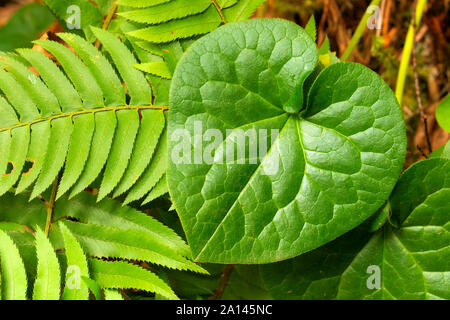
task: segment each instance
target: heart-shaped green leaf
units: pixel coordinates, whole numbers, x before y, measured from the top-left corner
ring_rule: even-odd
[[[431,159],[417,163],[405,172],[395,189],[391,198],[392,218],[402,222],[400,228],[394,229],[388,225],[373,235],[367,231],[367,224],[348,233],[342,237],[323,247],[290,260],[260,267],[261,273],[267,288],[275,299],[434,299],[450,299],[450,233],[448,227],[450,223],[450,159]]]
[[[278,19],[255,19],[226,25],[197,41],[181,59],[175,72],[171,89],[171,108],[169,118],[169,157],[168,182],[171,195],[182,222],[195,258],[199,261],[230,263],[267,263],[290,258],[319,247],[359,225],[379,208],[389,196],[400,173],[404,160],[406,144],[405,129],[401,111],[392,91],[375,73],[360,64],[338,63],[327,68],[314,80],[309,77],[318,64],[318,53],[314,43],[304,30],[293,23]]]

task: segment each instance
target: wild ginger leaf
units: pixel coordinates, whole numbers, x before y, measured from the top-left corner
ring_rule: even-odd
[[[398,182],[390,198],[390,202],[392,213],[391,220],[395,226],[409,225],[406,221],[416,216],[425,218],[430,217],[434,219],[446,219],[445,212],[445,208],[449,208],[450,203],[446,199],[450,185],[450,161],[443,158],[441,159],[430,159],[426,161],[420,161],[407,169]],[[433,222],[439,223],[446,223],[439,220]]]
[[[369,230],[371,232],[375,232],[382,228],[385,224],[389,221],[391,213],[391,210],[389,202],[388,202],[380,208],[371,219],[371,224]]]
[[[336,298],[342,273],[347,269],[356,255],[362,250],[373,234],[369,233],[367,226],[363,225],[324,246],[310,252],[301,255],[293,259],[271,264],[260,266],[260,270],[264,285],[274,299],[311,300],[330,300]],[[366,275],[364,279],[359,279],[363,284],[369,275]]]
[[[227,263],[266,263],[290,258],[314,249],[334,239],[359,225],[381,207],[392,190],[403,165],[406,146],[405,128],[401,111],[391,90],[376,74],[364,66],[352,63],[338,63],[326,68],[318,77],[309,91],[307,99],[302,96],[302,86],[317,64],[318,54],[314,43],[304,30],[291,22],[275,19],[255,19],[249,21],[226,25],[197,41],[180,61],[174,76],[171,91],[171,115],[169,123],[169,156],[168,183],[171,197],[179,214],[195,259],[199,261]],[[266,155],[240,158],[246,164],[235,162],[225,163],[217,155],[223,154],[226,145],[231,145],[233,150],[259,143],[248,139],[241,145],[236,137],[240,130],[279,130]],[[196,164],[191,154],[195,149],[204,151],[209,144],[180,139],[181,131],[194,138],[194,124],[201,123],[200,134],[204,134],[208,129],[218,129],[225,138],[225,143],[214,147],[215,160],[210,163],[203,160]],[[180,145],[188,147],[186,158],[175,161],[173,157],[180,149]]]
[[[450,299],[450,234],[447,227],[449,223],[450,169],[450,159],[431,159],[416,163],[403,174],[390,199],[392,210],[392,217],[396,217],[399,224],[398,229],[387,225],[374,234],[369,233],[364,225],[325,246],[290,260],[260,267],[266,287],[274,298],[283,299]]]

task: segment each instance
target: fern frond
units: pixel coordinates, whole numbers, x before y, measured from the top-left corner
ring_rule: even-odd
[[[158,148],[151,163],[150,162],[149,168],[139,180],[135,184],[128,194],[124,202],[125,205],[141,198],[147,193],[147,190],[151,190],[155,187],[157,183],[165,173],[167,169],[167,162],[165,159],[169,158],[168,157],[167,134],[167,130],[165,129],[162,134]]]
[[[228,23],[229,22],[233,22],[244,21],[250,18],[254,13],[257,8],[268,0],[239,0],[236,5],[229,8],[228,10],[224,10],[224,15]]]
[[[165,120],[163,111],[143,110],[141,112],[141,129],[137,137],[134,151],[128,167],[114,193],[113,197],[117,197],[129,190],[142,175],[152,159],[165,125]]]
[[[114,289],[105,289],[104,292],[105,300],[111,300],[115,301],[120,300],[124,300],[122,295],[118,290]]]
[[[169,192],[167,182],[166,175],[164,175],[148,195],[146,199],[144,200],[143,205],[147,204],[153,200],[158,198]]]
[[[265,0],[153,0],[121,0],[118,14],[130,22],[121,24],[122,32],[126,33],[137,54],[143,57],[144,56],[140,51],[145,50],[149,58],[141,60],[141,64],[133,65],[138,69],[145,72],[155,91],[155,103],[167,103],[171,79],[177,64],[183,53],[195,39],[214,30],[224,23],[247,20]]]
[[[81,278],[83,282],[89,289],[92,293],[96,300],[102,300],[102,290],[98,283],[95,281],[87,277],[82,276]]]
[[[156,1],[131,1],[121,0],[118,5],[129,6],[139,9],[125,10],[118,14],[129,20],[147,24],[145,28],[129,32],[129,35],[153,43],[165,43],[180,39],[185,39],[211,32],[223,23],[246,20],[252,15],[258,6],[262,4],[266,0],[178,0]]]
[[[65,248],[65,254],[67,261],[67,267],[64,292],[62,296],[62,300],[89,300],[89,293],[87,285],[81,280],[81,277],[89,277],[89,271],[86,257],[79,243],[67,227],[63,224],[59,224],[63,236]]]
[[[66,196],[56,202],[49,239],[44,235],[39,226],[45,224],[45,204],[40,200],[34,200],[26,207],[26,195],[14,196],[10,193],[0,199],[0,220],[11,222],[4,228],[0,224],[0,257],[3,281],[2,286],[9,292],[20,284],[23,300],[27,293],[27,273],[30,279],[37,278],[32,295],[34,299],[60,299],[61,270],[65,271],[65,278],[62,299],[69,300],[78,300],[89,299],[89,289],[101,300],[100,286],[104,289],[105,299],[120,299],[120,293],[106,289],[125,289],[130,288],[149,291],[170,298],[175,298],[169,286],[155,274],[127,262],[143,261],[174,270],[186,270],[208,275],[206,270],[186,258],[191,255],[186,243],[172,230],[148,215],[129,207],[121,206],[120,202],[110,199],[106,199],[98,203],[93,195],[85,192],[69,201]],[[111,270],[95,269],[86,257],[117,259]],[[54,250],[63,256],[61,260],[62,268]],[[16,292],[2,297],[21,296]],[[5,228],[9,231],[12,227],[15,232],[4,233]],[[34,227],[37,236],[32,235]]]
[[[118,0],[118,4],[120,5],[137,8],[149,7],[154,6],[172,1],[173,0]]]
[[[40,228],[37,228],[36,237],[36,253],[38,262],[37,269],[37,273],[33,293],[33,300],[59,300],[61,283],[59,262],[54,250],[50,242],[44,233]]]
[[[219,27],[222,22],[221,18],[214,6],[210,6],[205,12],[197,15],[192,15],[180,20],[171,20],[161,24],[157,24],[135,31],[129,33],[130,36],[147,41],[157,43],[162,43],[169,42],[180,39],[184,39],[208,33]]]
[[[94,259],[90,259],[89,264],[92,271],[93,278],[103,289],[136,289],[155,293],[163,296],[169,299],[178,299],[177,297],[170,287],[161,279],[151,272],[136,265],[121,261],[102,261]]]
[[[156,76],[161,78],[170,79],[172,78],[172,74],[169,69],[165,61],[157,61],[153,62],[140,64],[135,65],[136,68],[145,72]]]
[[[173,269],[182,270],[189,270],[201,273],[205,272],[201,267],[177,254],[169,250],[155,241],[145,233],[139,230],[123,230],[113,227],[65,221],[64,223],[78,240],[86,253],[90,256],[102,258],[115,258],[148,262]]]
[[[138,22],[150,24],[157,24],[176,19],[178,19],[197,14],[204,12],[211,4],[211,0],[192,0],[188,1],[182,0],[174,0],[160,5],[139,10],[135,10],[119,13],[119,14],[127,19]]]
[[[1,298],[5,300],[26,300],[27,284],[27,278],[25,268],[17,247],[13,241],[4,231],[0,230],[0,249],[1,283]]]
[[[160,247],[168,248],[166,250],[171,251],[182,256],[189,257],[191,254],[188,246],[174,231],[155,219],[142,212],[130,207],[123,206],[117,201],[107,198],[97,204],[94,196],[85,192],[75,198],[68,201],[65,197],[56,202],[54,214],[54,219],[59,220],[66,218],[72,218],[83,223],[104,226],[114,227],[124,231],[131,230],[133,233],[135,229],[144,234]]]
[[[100,5],[102,1],[96,0],[97,6],[92,3],[92,1],[78,0],[44,0],[45,4],[50,8],[55,15],[57,17],[65,23],[63,24],[69,23],[74,25],[79,22],[86,38],[93,42],[95,38],[89,26],[101,26],[102,22],[102,16],[106,14],[104,5]],[[78,17],[80,21],[76,21],[77,14],[82,14]],[[71,17],[75,16],[75,22]],[[76,8],[80,8],[78,12]],[[77,32],[76,28],[73,32]]]
[[[21,193],[33,185],[30,201],[47,190],[64,166],[63,173],[57,195],[58,199],[68,192],[72,198],[90,185],[105,169],[101,182],[98,201],[111,194],[116,197],[128,192],[139,193],[142,198],[151,191],[154,184],[147,190],[136,189],[134,183],[142,178],[155,160],[156,148],[165,124],[163,112],[168,107],[152,105],[152,90],[143,73],[132,67],[139,62],[125,45],[109,32],[93,27],[92,32],[97,37],[112,60],[113,64],[97,49],[84,39],[74,34],[63,33],[59,36],[73,48],[76,54],[62,44],[52,41],[36,41],[37,44],[52,54],[58,61],[61,67],[40,52],[28,49],[17,50],[21,57],[32,65],[39,75],[34,74],[18,59],[10,55],[0,57],[0,197],[17,184],[16,193]],[[33,166],[28,172],[22,172],[27,162]]]

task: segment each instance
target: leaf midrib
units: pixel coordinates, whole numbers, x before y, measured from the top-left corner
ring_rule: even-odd
[[[15,125],[8,127],[0,128],[0,132],[6,131],[10,131],[17,128],[26,126],[30,126],[42,122],[51,121],[57,119],[67,117],[72,117],[85,114],[94,114],[100,112],[114,111],[127,110],[147,110],[145,109],[161,110],[165,111],[170,108],[167,106],[158,106],[152,105],[142,106],[138,106],[124,105],[126,106],[110,107],[105,106],[101,108],[91,109],[86,109],[78,111],[72,112],[61,113],[56,115],[51,116],[37,119],[26,122],[21,122]]]
[[[196,260],[202,255],[203,251],[207,248],[209,244],[216,234],[220,227],[224,222],[226,218],[229,214],[230,212],[235,206],[239,198],[244,191],[249,187],[250,183],[255,176],[264,161],[271,152],[274,145],[276,145],[280,138],[281,134],[286,127],[291,117],[287,117],[285,122],[280,131],[275,141],[274,141],[264,157],[260,162],[260,163],[250,177],[247,183],[236,198],[235,200],[228,210],[219,223],[211,236],[205,244],[202,249],[196,256],[195,260]],[[262,119],[265,120],[267,119]]]

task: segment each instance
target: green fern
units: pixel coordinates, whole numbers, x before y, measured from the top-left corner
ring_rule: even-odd
[[[69,192],[71,199],[84,190],[104,171],[98,193],[98,202],[110,194],[119,197],[127,192],[131,195],[126,202],[138,200],[148,194],[165,174],[166,143],[164,134],[165,122],[164,111],[168,107],[152,105],[152,91],[144,75],[133,67],[138,61],[123,43],[107,31],[93,28],[93,32],[103,45],[104,51],[108,53],[114,63],[114,67],[103,54],[85,40],[73,34],[64,33],[58,35],[76,51],[76,55],[64,45],[51,41],[35,41],[42,47],[55,56],[62,69],[44,55],[34,50],[26,49],[18,50],[19,54],[40,73],[38,77],[22,63],[10,55],[0,57],[0,197],[17,184],[16,195],[33,186],[30,201],[44,192],[57,177],[59,172],[65,167],[58,190],[57,199]],[[32,168],[23,173],[26,163],[31,163]],[[115,68],[122,77],[117,76]]]
[[[249,18],[257,7],[262,4],[266,0],[182,0],[160,1],[147,1],[121,0],[117,2],[123,6],[132,7],[131,10],[119,13],[119,14],[127,19],[137,22],[149,24],[149,26],[129,33],[131,36],[154,43],[165,43],[176,40],[189,38],[208,33],[219,27],[223,23],[241,21]]]
[[[68,267],[66,273],[65,282],[66,284],[62,298],[64,300],[87,300],[89,296],[88,286],[76,276],[89,278],[89,271],[86,257],[79,243],[70,231],[64,224],[60,224],[61,231],[64,239],[65,253]],[[79,275],[75,274],[79,271]]]
[[[155,56],[162,58],[162,60],[150,61],[136,65],[137,68],[157,77],[153,79],[152,83],[159,83],[158,78],[171,79],[177,63],[184,51],[190,44],[189,40],[208,33],[225,23],[247,20],[265,0],[146,0],[119,0],[120,9],[119,16],[138,24],[134,27],[122,27],[132,41],[138,46]]]
[[[84,300],[89,298],[89,289],[98,299],[101,288],[105,299],[117,299],[121,295],[116,289],[135,289],[154,293],[169,299],[177,299],[171,288],[154,273],[136,264],[138,261],[151,263],[155,270],[164,267],[174,270],[187,270],[207,275],[206,270],[187,259],[191,254],[185,242],[172,230],[150,216],[132,208],[123,206],[118,202],[108,198],[96,204],[94,196],[85,192],[69,201],[66,196],[56,202],[49,239],[41,230],[46,220],[41,218],[45,204],[40,200],[36,199],[31,202],[26,212],[22,215],[16,214],[26,200],[26,195],[13,196],[10,192],[0,199],[0,221],[9,221],[8,228],[0,226],[0,254],[2,281],[2,297],[6,299],[27,299],[27,286],[33,286],[32,298],[36,300],[47,299]],[[63,292],[61,296],[61,273],[65,274]],[[30,247],[33,251],[34,259],[25,254]],[[29,279],[36,279],[34,284],[27,284],[27,273]],[[34,237],[30,232],[36,233]]]
[[[122,261],[104,261],[93,259],[89,260],[90,267],[94,275],[94,279],[101,287],[109,289],[135,289],[157,293],[169,299],[177,299],[177,298],[173,291],[165,282],[149,271],[135,265]]]
[[[2,288],[0,297],[5,300],[26,300],[27,282],[27,278],[24,265],[17,247],[9,236],[5,232],[0,230],[0,251],[1,273],[1,280]]]
[[[62,25],[66,25],[66,23],[72,23],[76,21],[71,21],[70,17],[77,13],[76,10],[68,10],[77,6],[80,10],[79,22],[84,36],[91,42],[95,41],[95,37],[91,31],[90,26],[95,26],[100,27],[102,23],[102,16],[106,15],[109,8],[111,6],[112,0],[95,0],[91,1],[79,0],[44,0],[44,2],[59,19],[63,21]],[[72,32],[82,34],[75,28]],[[95,2],[95,6],[93,2]]]
[[[59,262],[52,245],[42,230],[38,226],[36,233],[36,253],[38,262],[36,279],[35,281],[33,295],[33,300],[58,300],[60,296],[60,286],[61,282]]]

